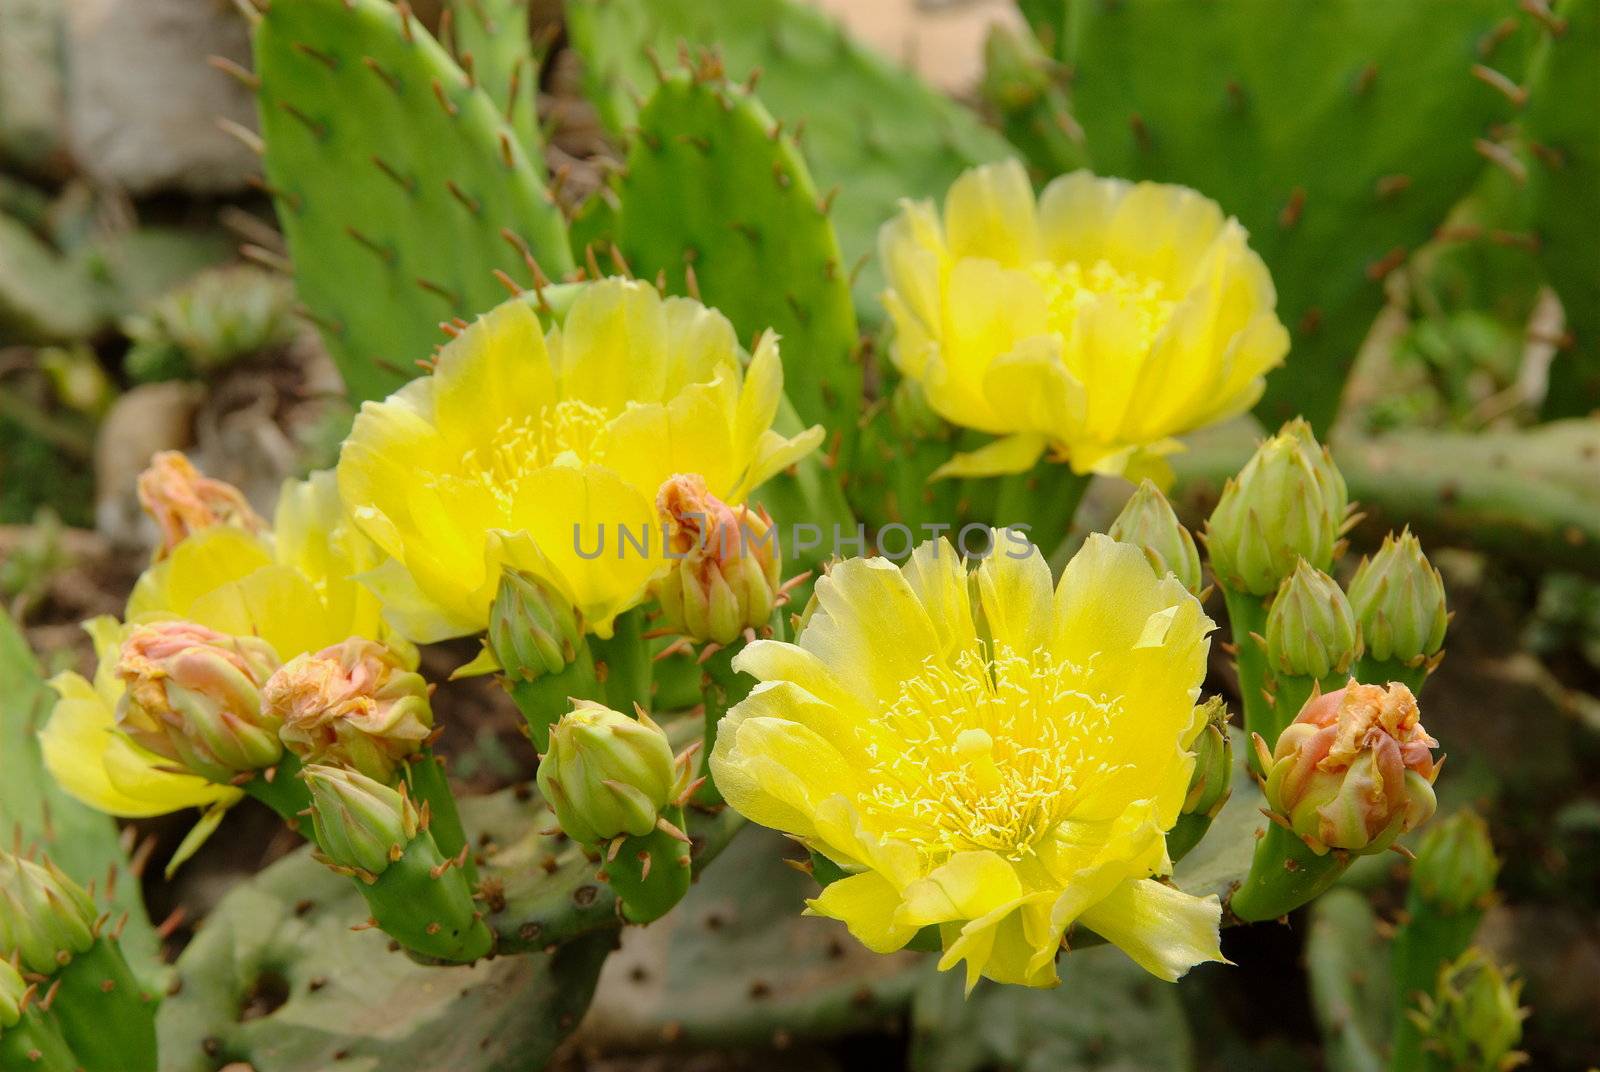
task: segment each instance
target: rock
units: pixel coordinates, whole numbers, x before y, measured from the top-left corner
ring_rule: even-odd
[[[219,118],[255,127],[253,98],[243,85],[207,64],[208,55],[221,55],[249,67],[249,36],[246,22],[227,0],[68,0],[68,104],[71,150],[82,168],[97,179],[140,195],[171,188],[196,193],[220,193],[240,190],[257,168],[256,155],[216,125]]]
[[[194,414],[206,391],[198,384],[175,381],[136,386],[119,397],[109,410],[99,430],[95,452],[96,498],[96,528],[117,546],[154,546],[154,529],[139,507],[135,488],[137,476],[157,451],[184,448],[192,441]]]

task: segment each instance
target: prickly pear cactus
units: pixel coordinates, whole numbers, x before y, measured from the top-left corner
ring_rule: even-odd
[[[541,174],[545,169],[541,134],[535,99],[541,61],[530,38],[528,0],[452,0],[448,8],[452,15],[453,40],[449,42],[460,65],[489,94],[516,133],[533,169]]]
[[[1600,99],[1600,1],[1570,0],[1556,7],[1554,18],[1543,28],[1547,38],[1529,79],[1529,101],[1524,127],[1532,149],[1530,179],[1540,256],[1565,311],[1570,344],[1563,345],[1552,365],[1544,417],[1580,416],[1600,406],[1600,256],[1600,218],[1593,210],[1600,196],[1600,133],[1591,110],[1573,103]]]
[[[157,938],[147,916],[138,880],[130,875],[115,821],[67,796],[44,769],[37,734],[56,696],[42,679],[26,642],[7,613],[0,611],[0,679],[6,686],[0,693],[0,755],[5,756],[5,777],[0,779],[0,826],[9,842],[15,832],[24,846],[38,848],[71,877],[86,887],[93,882],[97,904],[129,917],[120,942],[126,956],[147,987],[160,975]],[[120,874],[107,898],[106,877],[113,868]]]
[[[1321,431],[1328,427],[1358,348],[1384,300],[1384,278],[1432,233],[1451,205],[1466,193],[1493,148],[1484,138],[1489,124],[1510,117],[1516,92],[1493,67],[1516,50],[1493,31],[1518,9],[1511,0],[1467,0],[1443,5],[1373,4],[1358,0],[1215,4],[1202,0],[1090,0],[1074,5],[1061,58],[1071,67],[1074,117],[1083,129],[1090,165],[1102,173],[1183,183],[1205,192],[1244,223],[1278,286],[1278,314],[1291,331],[1293,376],[1271,376],[1258,414],[1272,426],[1300,411]]]
[[[799,143],[822,191],[839,184],[833,217],[860,309],[875,311],[883,280],[876,266],[860,260],[873,251],[878,227],[891,216],[900,197],[938,197],[965,167],[1009,155],[1007,145],[967,110],[854,41],[827,16],[793,0],[744,0],[738,3],[709,3],[704,0],[575,0],[566,6],[570,40],[584,59],[590,93],[610,129],[623,135],[636,123],[640,99],[654,83],[650,54],[669,59],[681,45],[717,49],[732,80],[742,81],[760,68],[759,90],[764,103],[791,133],[805,125]]]
[[[822,423],[830,429],[830,440],[853,438],[861,392],[861,370],[855,359],[858,337],[845,266],[830,216],[832,204],[819,194],[795,144],[753,95],[725,80],[716,64],[708,61],[661,81],[641,113],[618,192],[617,244],[633,271],[647,279],[664,270],[672,293],[695,293],[729,317],[747,346],[761,330],[773,329],[782,339],[785,392],[805,424]]]
[[[1384,1057],[1394,1005],[1390,992],[1388,973],[1382,970],[1385,954],[1376,916],[1364,896],[1352,890],[1337,889],[1320,898],[1313,906],[1306,955],[1313,1005],[1325,1041],[1328,1066],[1334,1072],[1383,1072],[1388,1067]]]
[[[1077,951],[1060,961],[1061,987],[1047,991],[983,984],[968,998],[959,973],[927,973],[918,989],[912,1007],[912,1072],[975,1072],[998,1067],[1026,1072],[1062,1072],[1066,1070],[1123,1069],[1144,1072],[1184,1072],[1195,1066],[1190,1030],[1176,989],[1155,980],[1117,950],[1105,947]]]
[[[502,958],[468,967],[421,966],[395,950],[381,930],[351,930],[368,912],[351,880],[327,870],[302,849],[229,893],[179,960],[158,1023],[165,1072],[208,1072],[237,1060],[260,1072],[349,1067],[380,1067],[387,1070],[473,1069],[494,1072],[540,1068],[581,1016],[614,936],[604,932],[564,945],[551,954]],[[506,793],[465,803],[467,823],[489,841],[514,837],[533,820],[533,810]]]
[[[271,4],[256,22],[254,46],[266,179],[293,257],[298,293],[320,326],[354,398],[380,397],[405,380],[441,337],[438,323],[479,314],[505,298],[497,268],[526,283],[531,270],[523,251],[553,280],[570,270],[564,223],[518,135],[494,101],[463,72],[404,6],[375,0],[301,0]]]
[[[865,1029],[904,1008],[928,964],[916,954],[874,955],[856,944],[837,922],[798,915],[805,898],[816,894],[815,882],[784,864],[783,856],[794,852],[780,836],[753,829],[731,845],[724,860],[706,874],[670,914],[646,928],[630,928],[603,972],[583,1038],[603,1047],[657,1046],[664,1040],[692,1047],[763,1046],[797,1032],[810,1039],[833,1037]]]

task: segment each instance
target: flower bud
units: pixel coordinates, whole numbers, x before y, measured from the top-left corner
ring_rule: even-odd
[[[94,944],[97,910],[85,890],[47,859],[42,865],[0,849],[0,959],[19,958],[23,970],[42,975],[52,974],[71,960],[74,955],[86,952]]]
[[[255,533],[265,532],[268,526],[251,507],[240,490],[227,482],[206,477],[198,472],[182,452],[164,451],[153,456],[149,465],[138,478],[137,491],[140,504],[157,525],[161,541],[153,554],[156,561],[165,558],[187,536],[201,529],[227,524]]]
[[[1266,622],[1266,645],[1269,665],[1278,673],[1291,676],[1320,679],[1347,674],[1362,649],[1361,637],[1350,602],[1335,580],[1302,559],[1291,576],[1284,581],[1272,603]]]
[[[1424,555],[1419,541],[1407,529],[1398,536],[1389,533],[1376,555],[1361,560],[1350,586],[1350,601],[1360,625],[1370,658],[1416,665],[1441,650],[1449,621],[1442,576]]]
[[[1483,908],[1494,889],[1499,867],[1486,823],[1473,811],[1463,810],[1434,825],[1421,840],[1412,869],[1411,887],[1425,902],[1451,913],[1460,913]]]
[[[713,496],[698,475],[677,475],[665,482],[658,493],[657,508],[665,528],[668,554],[674,560],[670,571],[657,584],[655,593],[663,611],[667,627],[698,642],[732,643],[745,629],[767,627],[780,593],[780,558],[776,532],[764,511],[757,513],[744,506],[732,507]]]
[[[0,1031],[13,1027],[18,1023],[21,1018],[28,989],[27,983],[7,959],[0,958]]]
[[[272,647],[260,638],[229,636],[193,622],[169,620],[134,627],[122,645],[116,671],[126,688],[115,713],[118,727],[134,741],[188,771],[219,783],[231,782],[237,775],[272,766],[282,755],[278,717],[263,709],[260,688],[280,664]]]
[[[1434,995],[1423,995],[1419,1008],[1408,1013],[1423,1034],[1423,1046],[1443,1059],[1443,1067],[1474,1072],[1504,1072],[1527,1062],[1527,1056],[1515,1050],[1522,1037],[1522,1022],[1528,1012],[1519,1005],[1522,981],[1508,977],[1482,950],[1474,947],[1441,968]]]
[[[487,634],[488,649],[505,673],[514,680],[531,680],[543,675],[559,673],[575,659],[583,633],[575,607],[547,584],[530,573],[506,567],[503,571],[491,611]]]
[[[1205,724],[1190,747],[1195,756],[1195,766],[1180,814],[1215,817],[1231,794],[1233,749],[1227,730],[1229,712],[1220,697],[1214,697],[1204,704]]]
[[[654,828],[660,813],[681,789],[680,771],[665,733],[642,712],[637,720],[590,701],[576,701],[573,709],[551,728],[549,750],[542,758],[536,774],[539,788],[555,813],[561,829],[575,841],[593,844],[624,834],[643,836]]]
[[[1200,595],[1203,587],[1203,577],[1197,549],[1192,535],[1178,520],[1169,503],[1152,481],[1145,479],[1107,531],[1112,539],[1140,547],[1159,578],[1171,572],[1191,594]]]
[[[422,818],[403,791],[397,790],[356,771],[313,763],[301,772],[310,792],[316,842],[329,865],[372,882],[403,854],[405,849],[423,827]]]
[[[1327,449],[1318,444],[1305,420],[1296,418],[1263,443],[1237,476],[1229,480],[1207,526],[1207,544],[1213,572],[1223,585],[1261,597],[1274,592],[1302,558],[1318,569],[1327,570],[1332,563],[1349,507],[1346,483]]]
[[[1431,751],[1438,743],[1424,730],[1413,694],[1402,684],[1385,687],[1351,682],[1347,687],[1312,698],[1281,735],[1270,757],[1263,756],[1268,804],[1318,854],[1334,849],[1365,854],[1384,850],[1400,835],[1424,823],[1437,807],[1432,786],[1438,770]]]
[[[364,638],[354,637],[314,654],[302,654],[274,672],[262,691],[264,709],[281,724],[279,735],[283,743],[305,762],[347,767],[386,784],[395,780],[396,768],[421,750],[434,729],[429,686],[421,675],[405,667],[387,646]]]

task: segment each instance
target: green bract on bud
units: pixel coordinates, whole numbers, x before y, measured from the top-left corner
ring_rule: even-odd
[[[21,1018],[29,988],[28,984],[8,960],[0,957],[0,1030],[14,1027]]]
[[[1431,751],[1438,743],[1424,730],[1413,694],[1402,684],[1385,687],[1352,683],[1345,688],[1312,698],[1282,734],[1269,757],[1259,736],[1256,744],[1266,776],[1266,797],[1274,812],[1319,855],[1333,849],[1365,854],[1387,849],[1399,835],[1420,826],[1434,813],[1436,802],[1432,786],[1438,770]]]
[[[1206,722],[1190,747],[1195,756],[1195,765],[1181,814],[1215,817],[1230,796],[1233,753],[1231,741],[1227,731],[1229,713],[1221,698],[1215,696],[1197,709],[1197,717],[1203,717]]]
[[[573,709],[551,728],[549,750],[542,758],[536,775],[539,788],[556,815],[560,828],[575,841],[593,844],[624,834],[643,836],[655,827],[661,811],[681,792],[684,780],[665,733],[641,711],[637,720],[590,701],[576,701]]]
[[[1305,420],[1296,418],[1263,443],[1237,476],[1229,481],[1207,525],[1207,544],[1213,572],[1221,584],[1262,597],[1274,592],[1302,558],[1323,571],[1331,566],[1349,508],[1346,483],[1328,451],[1317,442]]]
[[[488,649],[505,673],[514,680],[531,680],[546,674],[557,674],[574,661],[583,633],[576,609],[548,584],[529,573],[507,567],[503,571],[491,612],[487,635]]]
[[[1266,622],[1266,638],[1268,661],[1273,670],[1286,675],[1322,679],[1347,673],[1362,650],[1361,637],[1350,602],[1335,580],[1302,559],[1291,576],[1284,581],[1272,603]]]
[[[173,620],[135,626],[122,645],[116,672],[126,687],[115,714],[118,727],[134,741],[188,771],[217,782],[229,782],[237,776],[274,765],[282,755],[278,719],[262,710],[260,688],[279,666],[273,647],[259,638],[231,636],[192,622]]]
[[[1527,1056],[1517,1051],[1527,1010],[1520,1007],[1521,980],[1509,978],[1482,950],[1474,947],[1441,968],[1434,994],[1421,997],[1420,1007],[1408,1013],[1423,1035],[1423,1046],[1443,1060],[1442,1067],[1465,1072],[1505,1072],[1527,1062]]]
[[[87,951],[95,941],[96,910],[86,891],[47,859],[42,865],[0,849],[0,958],[18,957],[24,970],[47,976],[69,962],[74,955]]]
[[[1474,811],[1459,811],[1431,828],[1421,841],[1412,870],[1412,888],[1424,901],[1445,911],[1457,913],[1484,908],[1494,889],[1499,867],[1486,823]]]
[[[310,791],[316,841],[326,862],[335,869],[356,875],[371,883],[402,855],[423,826],[423,818],[402,790],[395,789],[355,771],[323,765],[306,766],[302,774]]]
[[[398,766],[420,751],[434,729],[429,686],[422,676],[404,665],[389,647],[358,636],[314,654],[301,654],[275,672],[262,690],[263,704],[271,717],[281,722],[280,738],[304,762],[347,767],[386,784],[394,780]]]
[[[744,630],[766,628],[780,597],[780,557],[776,531],[766,513],[728,505],[709,492],[701,476],[677,475],[664,482],[657,495],[657,509],[665,529],[667,553],[673,560],[668,573],[656,584],[655,593],[662,609],[666,627],[698,642],[732,643]]]
[[[1363,558],[1350,585],[1350,601],[1360,624],[1370,657],[1377,660],[1416,664],[1437,653],[1443,645],[1449,618],[1442,576],[1423,553],[1419,540],[1406,529],[1397,538],[1392,532],[1372,558]]]
[[[1198,552],[1192,535],[1179,521],[1167,500],[1153,482],[1147,479],[1142,482],[1108,530],[1111,539],[1141,547],[1158,577],[1172,573],[1186,589],[1198,596],[1202,590],[1203,577]]]

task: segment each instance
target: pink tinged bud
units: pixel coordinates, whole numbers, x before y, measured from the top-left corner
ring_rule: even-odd
[[[667,551],[673,560],[669,573],[657,584],[655,592],[668,628],[699,642],[731,643],[745,630],[767,626],[780,594],[780,553],[770,517],[743,506],[733,507],[712,495],[699,475],[676,475],[663,484],[657,496],[657,509],[666,533]]]
[[[274,765],[283,751],[278,736],[279,718],[264,710],[259,689],[279,666],[274,648],[259,638],[230,636],[192,622],[173,620],[137,626],[122,644],[116,673],[127,688],[117,707],[117,726],[140,745],[172,761],[179,768],[217,782],[230,782],[238,776]]]
[[[138,477],[137,490],[140,503],[155,522],[160,534],[160,542],[153,557],[157,560],[167,557],[182,540],[194,532],[217,525],[232,525],[252,533],[265,532],[268,526],[251,507],[240,490],[227,482],[206,477],[199,473],[180,451],[163,451],[152,457],[149,467]]]
[[[1280,737],[1268,767],[1266,792],[1269,803],[1313,849],[1373,853],[1387,848],[1397,836],[1424,823],[1436,809],[1432,784],[1439,768],[1431,751],[1438,743],[1424,730],[1414,697],[1404,685],[1392,684],[1386,688],[1353,682],[1345,688],[1312,698]]]
[[[429,686],[421,675],[405,667],[385,645],[355,636],[320,652],[298,656],[275,672],[263,688],[263,707],[280,726],[281,741],[305,762],[350,768],[382,783],[393,783],[398,766],[421,750],[434,730]]]

